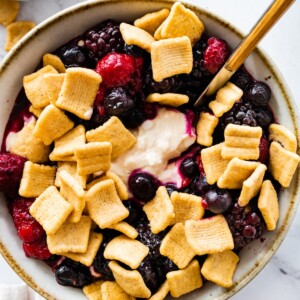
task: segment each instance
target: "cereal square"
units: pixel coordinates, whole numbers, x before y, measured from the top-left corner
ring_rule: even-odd
[[[55,105],[50,104],[43,110],[40,116],[37,121],[33,134],[44,142],[45,145],[49,145],[56,139],[62,136],[71,129],[73,128],[74,124],[64,113],[63,111],[54,106]]]
[[[34,163],[27,161],[24,166],[22,177],[20,184],[19,191],[20,196],[29,198],[32,197],[37,197],[41,194],[49,187],[53,185],[56,171],[56,167],[42,165]]]
[[[232,279],[238,263],[239,261],[239,256],[232,251],[228,250],[223,252],[208,255],[201,269],[201,272],[205,279],[213,282],[222,287],[226,288],[230,288],[233,284]]]
[[[155,197],[142,207],[145,212],[150,223],[150,227],[152,232],[156,234],[165,229],[170,225],[175,216],[174,212],[174,208],[169,196],[167,190],[165,186],[160,186],[157,191]]]
[[[33,203],[30,208],[30,213],[43,227],[47,234],[55,234],[65,221],[71,212],[73,208],[71,204],[64,199],[59,192],[56,187],[52,186],[44,191]]]
[[[168,294],[169,292],[169,286],[167,280],[160,286],[160,287],[156,292],[156,293],[152,295],[149,299],[150,300],[164,300]]]
[[[1,0],[0,11],[0,24],[2,24],[5,26],[9,25],[10,23],[14,21],[18,14],[20,9],[20,5],[18,1],[2,0]]]
[[[188,103],[189,99],[190,98],[186,95],[173,93],[166,93],[162,94],[156,93],[151,93],[153,94],[149,94],[146,99],[146,102],[154,103],[158,103],[162,105],[166,105],[174,107],[178,107],[184,104]]]
[[[89,299],[87,300],[103,300],[102,298],[101,287],[104,282],[104,281],[99,280],[83,287],[83,291],[84,295]]]
[[[138,235],[138,233],[136,229],[132,226],[126,222],[120,222],[115,224],[114,224],[108,227],[110,229],[112,229],[118,231],[122,233],[128,237],[132,239],[136,239]]]
[[[106,281],[101,285],[101,289],[102,299],[100,300],[135,300],[135,298],[127,294],[126,293],[118,284],[118,283],[110,281]]]
[[[223,215],[220,214],[209,218],[202,219],[198,221],[190,220],[185,222],[185,232],[187,240],[190,245],[196,254],[199,255],[211,254],[225,251],[226,250],[232,250],[234,246],[233,238],[227,222]]]
[[[211,146],[213,142],[213,138],[212,136],[215,129],[219,122],[219,119],[213,115],[207,112],[201,112],[200,115],[198,122],[196,126],[197,136],[197,143],[203,146]]]
[[[171,296],[174,297],[179,297],[201,287],[203,284],[200,272],[200,268],[199,264],[197,260],[193,260],[186,268],[182,270],[172,271],[166,274]]]
[[[136,142],[136,138],[130,131],[126,129],[118,117],[113,116],[106,122],[101,126],[93,130],[87,131],[86,136],[88,142],[110,142],[112,145],[112,160],[114,160],[123,153],[130,149]]]
[[[129,212],[123,204],[118,195],[113,180],[110,179],[100,182],[87,191],[86,196],[86,206],[89,213],[92,219],[98,224],[101,229],[107,228],[125,219],[129,214]]]
[[[95,173],[101,171],[106,171],[110,168],[111,162],[111,157],[112,147],[111,143],[107,142],[95,142],[77,146],[74,150],[75,157],[77,164],[77,171],[79,175],[87,175]]]
[[[68,68],[65,74],[66,74],[58,100],[56,101],[56,105],[60,108],[68,111],[74,114],[80,118],[85,120],[89,120],[91,118],[93,110],[93,106],[98,90],[99,86],[102,81],[102,79],[100,75],[94,71],[89,69],[83,68],[76,67],[72,68]]]
[[[47,94],[50,104],[56,105],[56,102],[59,96],[62,87],[63,81],[64,83],[65,74],[46,74],[44,77],[44,85],[45,91]]]
[[[168,77],[179,74],[188,74],[192,71],[193,63],[193,58],[191,42],[187,36],[173,38],[157,41],[152,43],[151,50],[151,60],[154,80],[158,82]]]
[[[30,105],[29,110],[34,116],[38,118],[41,114],[44,108],[37,108],[32,105]]]
[[[82,216],[79,222],[75,223],[72,223],[67,220],[63,223],[56,233],[47,235],[47,243],[50,253],[55,254],[62,255],[66,253],[66,252],[85,253],[87,252],[92,222],[91,218],[88,216]]]
[[[35,108],[41,108],[45,107],[50,103],[49,100],[47,91],[45,89],[44,80],[44,76],[47,74],[58,74],[58,73],[52,66],[48,65],[48,66],[44,67],[36,72],[26,76],[23,79],[23,84],[27,98],[28,98]]]
[[[43,66],[51,65],[53,67],[60,73],[65,73],[66,71],[66,69],[62,61],[59,57],[55,55],[50,53],[45,53],[47,54],[44,54],[42,59],[43,63]]]

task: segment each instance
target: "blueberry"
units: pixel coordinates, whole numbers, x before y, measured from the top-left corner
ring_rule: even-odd
[[[173,193],[171,192],[177,191],[178,190],[176,186],[172,184],[166,184],[165,186],[168,192],[169,196]]]
[[[77,263],[67,259],[67,260],[62,263],[55,271],[55,275],[57,282],[61,285],[66,286],[70,286],[80,288],[90,283],[91,283],[91,275],[88,268],[85,266],[79,263]]]
[[[114,88],[105,94],[103,102],[103,105],[107,114],[111,116],[117,116],[119,117],[123,115],[135,107],[135,101],[125,88],[121,87],[116,87],[118,88]]]
[[[67,45],[63,47],[58,50],[57,54],[61,59],[64,64],[67,68],[73,67],[77,67],[94,68],[95,66],[95,61],[90,57],[89,52],[87,49],[74,45],[70,44],[72,45]]]
[[[232,199],[231,195],[228,191],[219,189],[213,189],[208,191],[205,195],[205,199],[207,203],[208,207],[208,210],[216,214],[223,213],[229,209],[231,205],[232,201]]]
[[[250,83],[252,82],[252,79],[248,72],[243,69],[239,69],[232,77],[230,81],[240,88],[243,89]]]
[[[132,109],[126,113],[121,117],[122,121],[127,128],[131,128],[132,129],[136,128],[142,124],[145,120],[145,115],[144,111],[140,108],[134,108]]]
[[[203,195],[212,187],[207,183],[206,176],[204,175],[200,175],[202,176],[198,176],[193,179],[190,185],[190,189],[192,194],[199,195]]]
[[[266,106],[270,100],[271,95],[271,91],[268,85],[262,82],[255,82],[248,84],[245,89],[244,96],[247,100],[256,106]]]
[[[154,198],[156,191],[158,187],[155,178],[151,175],[147,173],[139,172],[138,173],[134,173],[130,175],[129,180],[129,187],[134,196],[139,200],[147,202],[148,201]]]
[[[186,158],[182,161],[180,166],[180,170],[184,176],[189,177],[187,178],[192,178],[198,175],[199,174],[199,170],[198,165],[195,159],[193,158],[189,157],[187,158]]]
[[[264,127],[268,127],[273,121],[273,115],[271,111],[267,108],[262,109],[260,108],[255,110],[256,114],[256,119],[258,123],[259,126]]]

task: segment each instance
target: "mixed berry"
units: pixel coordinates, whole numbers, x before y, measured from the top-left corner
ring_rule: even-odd
[[[70,114],[70,118],[77,124],[82,124],[88,129],[96,128],[113,116],[119,117],[127,129],[137,129],[146,119],[155,119],[158,105],[149,103],[144,100],[150,93],[182,93],[189,96],[190,102],[177,109],[182,112],[192,108],[198,118],[200,111],[193,108],[193,103],[202,90],[222,66],[230,54],[230,48],[225,41],[216,37],[203,36],[193,47],[193,66],[191,74],[176,75],[157,82],[153,79],[150,54],[135,46],[129,46],[123,40],[118,22],[107,20],[94,27],[55,51],[56,55],[60,57],[66,68],[81,67],[93,69],[102,76],[102,83],[95,100],[93,113],[90,121],[84,121]],[[146,216],[141,208],[154,197],[159,186],[165,185],[169,194],[175,191],[201,196],[207,218],[216,214],[224,214],[234,240],[234,251],[237,253],[253,240],[261,238],[266,227],[255,199],[246,207],[238,206],[238,191],[218,188],[216,184],[208,185],[199,150],[193,145],[181,156],[178,172],[183,179],[180,188],[173,183],[162,183],[152,174],[138,169],[129,176],[128,187],[133,197],[124,203],[130,214],[124,221],[133,226],[138,232],[137,240],[149,247],[149,253],[137,269],[142,276],[146,285],[152,292],[156,292],[166,278],[166,273],[179,269],[171,260],[160,254],[159,248],[163,239],[170,229],[169,227],[158,234],[153,234]],[[43,260],[52,267],[58,284],[80,288],[98,280],[115,280],[108,265],[110,260],[105,259],[103,253],[108,242],[118,235],[118,231],[96,228],[99,232],[103,233],[104,239],[91,267],[87,267],[68,258],[58,257],[49,252],[43,228],[29,213],[29,208],[35,199],[21,198],[17,193],[26,159],[20,156],[3,151],[0,155],[0,190],[6,195],[13,219],[18,235],[23,242],[24,251],[27,257]],[[225,127],[229,124],[252,126],[260,126],[264,129],[260,144],[260,161],[267,164],[269,148],[267,127],[275,120],[269,104],[271,93],[269,86],[263,82],[257,81],[243,67],[232,77],[232,82],[244,91],[242,99],[235,103],[232,108],[222,116],[214,134],[214,143],[223,141]],[[15,130],[10,124],[18,123],[20,116],[20,105],[17,101],[8,125],[7,131],[20,131],[25,121]],[[22,108],[28,115],[28,99],[22,104]],[[206,104],[201,110],[210,111]],[[5,149],[5,138],[1,149]]]

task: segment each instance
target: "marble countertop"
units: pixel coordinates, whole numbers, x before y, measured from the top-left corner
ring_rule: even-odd
[[[286,299],[293,300],[299,299],[300,291],[300,244],[300,209],[299,209],[288,234],[278,251],[269,263],[251,283],[230,299],[237,300],[263,300],[267,299],[278,300]],[[269,54],[270,58],[274,61],[288,83],[297,103],[300,110],[300,86],[299,81],[300,59],[299,55],[300,51],[300,41],[299,37],[300,19],[300,1],[296,1],[294,5],[271,31],[261,43],[261,47]],[[246,34],[262,13],[272,1],[268,0],[221,0],[184,0],[187,2],[196,3],[202,7],[219,15],[226,19],[239,28]],[[21,10],[18,20],[31,20],[38,23],[49,17],[59,11],[70,6],[82,2],[79,0],[23,0],[21,3]],[[3,284],[9,285],[20,284],[21,280],[10,268],[1,256],[0,258],[0,286]],[[0,25],[0,61],[6,54],[3,49],[5,41],[5,28]]]

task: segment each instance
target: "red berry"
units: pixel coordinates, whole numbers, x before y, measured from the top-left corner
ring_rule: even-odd
[[[42,238],[44,239],[41,239],[32,243],[28,243],[24,242],[23,244],[23,248],[26,256],[32,258],[43,260],[49,259],[51,256],[52,255],[49,250],[47,245],[46,238]]]
[[[228,57],[230,51],[228,46],[226,42],[223,40],[213,37],[212,37],[207,40],[208,45],[203,54],[203,66],[208,72],[212,74],[216,73],[219,69],[225,62]]]
[[[23,171],[24,165],[26,159],[20,156],[14,154],[8,153],[0,153],[0,191],[4,193],[9,197],[13,197],[17,195],[19,186]]]
[[[259,160],[261,163],[266,164],[268,160],[269,156],[269,145],[268,141],[264,138],[262,137],[260,140],[259,149],[260,153]]]
[[[34,201],[33,199],[27,199],[19,197],[14,199],[12,203],[12,214],[13,220],[17,230],[19,238],[27,243],[31,243],[41,239],[45,236],[45,232],[41,225],[30,215],[29,210],[30,207]]]
[[[108,89],[118,87],[123,87],[128,86],[130,91],[133,92],[138,91],[141,87],[142,81],[141,77],[143,62],[143,58],[137,58],[127,54],[109,53],[99,61],[96,68],[96,72],[102,76],[102,84]]]

